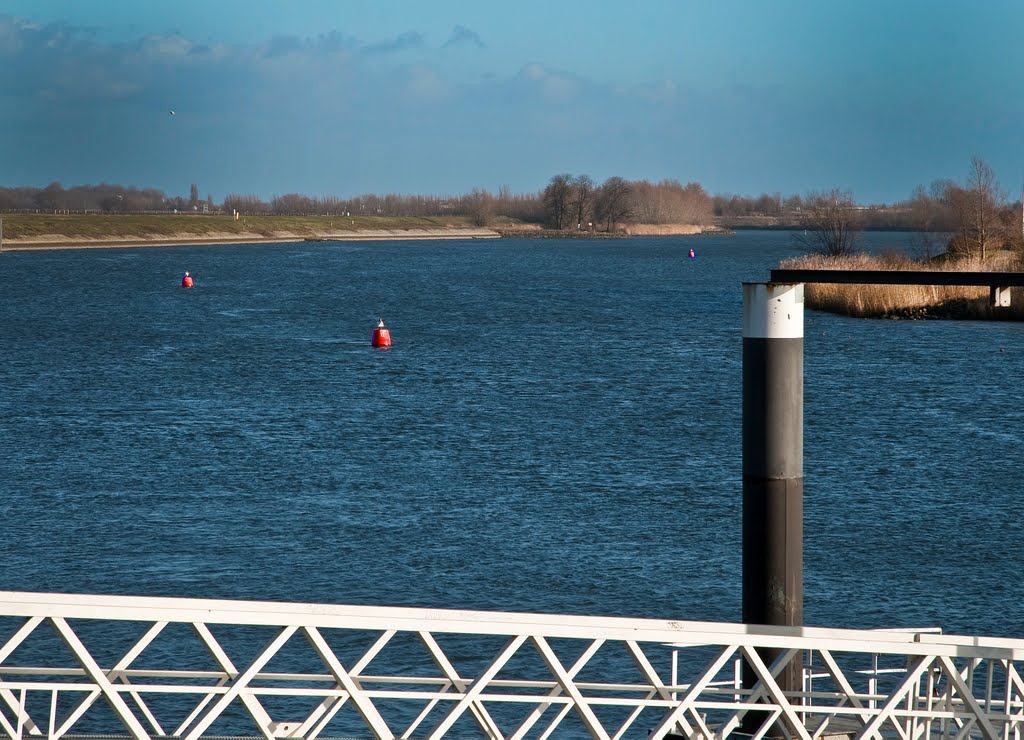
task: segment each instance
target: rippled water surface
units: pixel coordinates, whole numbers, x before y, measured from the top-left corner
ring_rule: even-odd
[[[767,280],[770,267],[794,252],[786,233],[746,232],[726,238],[673,237],[599,241],[528,240],[303,244],[26,252],[0,254],[0,560],[0,589],[269,599],[738,620],[740,611],[741,280]],[[805,464],[805,619],[812,624],[843,626],[941,625],[948,630],[1024,636],[1021,583],[1024,326],[1012,323],[860,321],[811,312],[806,317]],[[369,332],[378,314],[386,318],[396,345],[386,352],[369,348]],[[193,291],[177,287],[186,268],[197,277]],[[903,238],[874,234],[877,247]]]

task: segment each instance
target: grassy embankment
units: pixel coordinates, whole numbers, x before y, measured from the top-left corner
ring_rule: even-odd
[[[391,230],[473,228],[466,217],[455,216],[447,218],[363,216],[344,217],[334,216],[276,216],[243,215],[237,221],[227,215],[181,214],[115,214],[89,213],[85,214],[2,214],[5,241],[112,240],[133,239],[150,240],[242,236],[259,236],[269,238],[285,235],[308,237],[362,230]]]
[[[809,284],[805,287],[805,304],[808,308],[861,318],[954,319],[992,319],[994,315],[989,303],[988,287],[961,286]],[[781,268],[798,269],[893,270],[932,270],[942,272],[967,271],[1016,271],[1024,269],[1019,256],[1009,252],[1000,252],[983,262],[977,257],[953,258],[928,262],[918,262],[902,256],[878,256],[860,255],[842,258],[807,256],[788,259],[779,264]],[[1000,318],[1024,320],[1024,288],[1012,288],[1011,293],[1011,307],[998,310]]]
[[[133,240],[141,242],[184,241],[270,240],[353,235],[366,236],[372,232],[437,232],[476,228],[468,216],[422,217],[361,216],[305,216],[243,215],[237,221],[227,215],[152,213],[142,214],[80,213],[64,214],[31,213],[27,214],[0,214],[4,224],[4,238],[11,246],[29,248],[33,245],[101,245]],[[610,233],[596,231],[552,230],[506,217],[497,217],[488,230],[503,236],[547,238],[605,238],[652,234],[680,234],[723,233],[721,229],[685,224],[649,225],[640,224]]]

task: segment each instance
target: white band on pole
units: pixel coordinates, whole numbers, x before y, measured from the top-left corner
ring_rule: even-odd
[[[804,338],[804,284],[744,283],[743,338],[775,339]]]

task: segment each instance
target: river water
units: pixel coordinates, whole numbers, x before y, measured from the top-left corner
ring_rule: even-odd
[[[0,589],[426,606],[738,621],[740,613],[741,389],[741,281],[765,280],[779,259],[796,253],[786,232],[743,232],[728,237],[348,243],[9,252],[0,255],[0,563]],[[1024,326],[1013,323],[865,321],[807,312],[805,372],[805,619],[808,624],[851,627],[941,626],[949,631],[1024,637],[1021,584]],[[378,314],[386,319],[396,346],[386,351],[369,348],[369,333]],[[873,249],[907,241],[903,234],[870,234]],[[178,286],[184,269],[196,276],[192,291]]]

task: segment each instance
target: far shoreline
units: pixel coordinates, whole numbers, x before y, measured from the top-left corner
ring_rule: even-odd
[[[227,236],[156,238],[135,237],[115,239],[83,239],[72,237],[41,240],[3,240],[2,251],[31,251],[77,249],[136,248],[150,247],[251,245],[269,243],[288,244],[308,242],[353,241],[493,239],[501,238],[499,233],[489,229],[450,229],[433,231],[421,230],[386,230],[382,229],[309,236],[292,234],[263,235],[257,234],[238,234]]]
[[[196,246],[213,246],[342,242],[362,242],[404,240],[485,240],[515,238],[614,239],[644,236],[688,235],[693,236],[729,233],[715,227],[696,227],[692,225],[667,225],[621,232],[567,231],[507,227],[487,228],[451,227],[435,229],[360,229],[342,232],[303,234],[284,232],[273,234],[241,233],[200,236],[185,234],[168,237],[85,238],[48,233],[37,239],[4,239],[0,245],[0,251],[31,251]]]

